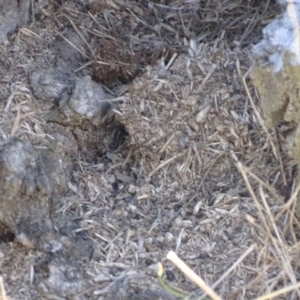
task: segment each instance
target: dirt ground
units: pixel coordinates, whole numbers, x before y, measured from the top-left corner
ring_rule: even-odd
[[[68,159],[68,173],[56,174],[65,178],[67,190],[57,191],[51,216],[57,235],[70,237],[68,250],[62,254],[27,248],[9,236],[0,243],[0,268],[7,298],[17,299],[178,299],[160,286],[157,276],[157,263],[162,262],[164,269],[164,280],[168,286],[190,293],[192,299],[209,299],[165,257],[172,249],[223,299],[254,299],[296,284],[299,279],[298,239],[300,227],[292,212],[297,164],[286,154],[282,145],[289,126],[283,123],[276,129],[265,128],[258,96],[247,75],[251,64],[251,46],[259,41],[262,29],[278,11],[276,5],[268,1],[166,1],[75,1],[55,1],[33,1],[32,22],[12,33],[0,50],[0,112],[0,143],[13,139],[28,140],[38,150],[51,147],[46,143],[57,135],[64,136],[66,152],[53,152],[54,160]],[[48,94],[55,95],[62,85],[88,75],[102,87],[111,103],[110,115],[90,124],[67,114],[57,118],[56,113],[63,94],[51,98]],[[32,72],[51,68],[58,72],[47,86],[33,85]],[[291,289],[271,299],[300,299],[299,289]]]

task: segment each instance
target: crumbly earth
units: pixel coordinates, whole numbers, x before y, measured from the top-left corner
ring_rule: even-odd
[[[163,263],[166,285],[197,295],[201,300],[202,291],[165,258],[172,249],[224,299],[253,299],[299,281],[298,246],[299,226],[291,211],[293,201],[289,199],[295,187],[296,164],[280,149],[288,127],[266,130],[256,93],[248,78],[242,79],[251,66],[249,39],[256,43],[258,29],[251,23],[256,13],[265,18],[266,7],[234,1],[201,1],[197,4],[178,1],[155,1],[147,4],[136,1],[67,1],[50,3],[36,11],[34,23],[10,37],[7,43],[0,48],[0,108],[1,112],[0,127],[1,146],[18,139],[36,151],[48,151],[59,161],[67,161],[69,166],[52,178],[63,179],[66,190],[56,189],[54,195],[49,193],[53,207],[49,214],[55,236],[62,245],[62,250],[54,253],[38,247],[27,249],[15,239],[2,239],[0,246],[1,274],[7,295],[13,299],[132,299],[152,300],[177,298],[161,287],[157,277],[157,262]],[[75,91],[74,84],[79,78],[104,91],[111,106],[106,110],[94,110],[93,98],[86,102],[92,112],[97,111],[106,122],[92,122],[99,116],[82,113],[76,104],[65,109]],[[106,50],[96,51],[103,37],[127,48],[116,59],[100,57]],[[53,90],[46,85],[47,98],[38,84],[33,87],[33,71],[50,69],[55,84]],[[127,69],[128,56],[133,51],[149,58],[148,66],[131,82],[144,66],[133,57]],[[113,62],[107,87],[99,65],[107,66]],[[234,19],[239,12],[243,16],[238,26],[229,19],[230,11]],[[297,291],[290,291],[282,299],[298,299]],[[219,11],[221,27],[216,27],[214,13]],[[9,213],[15,209],[14,202],[7,202]],[[44,205],[33,213],[49,211]],[[34,192],[34,203],[42,204]],[[8,223],[8,227],[16,234],[16,230]]]

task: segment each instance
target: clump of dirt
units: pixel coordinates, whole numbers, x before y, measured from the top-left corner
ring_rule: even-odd
[[[131,50],[126,47],[125,43],[120,41],[114,40],[110,40],[100,39],[98,43],[97,51],[95,54],[96,61],[94,62],[93,67],[92,75],[94,80],[104,83],[106,86],[111,88],[117,85],[130,83],[135,77],[141,73],[144,67],[148,64],[146,55],[141,51],[135,53]]]

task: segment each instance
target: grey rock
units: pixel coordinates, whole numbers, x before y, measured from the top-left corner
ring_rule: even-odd
[[[49,278],[43,281],[38,284],[38,289],[41,295],[46,299],[52,300],[75,299],[81,299],[83,294],[90,289],[92,285],[88,280],[84,278],[80,270],[79,266],[74,262],[69,261],[63,258],[56,258],[50,262],[49,266]]]
[[[86,76],[82,78],[78,78],[66,69],[58,68],[48,68],[34,71],[30,74],[29,79],[33,94],[38,100],[49,101],[53,100],[59,108],[60,112],[56,110],[52,111],[51,115],[45,117],[47,120],[67,125],[78,125],[84,120],[96,126],[106,123],[113,118],[112,105],[108,100],[112,97],[105,93],[101,85],[92,80],[90,76]]]
[[[113,283],[109,288],[108,293],[106,299],[109,300],[119,299],[120,300],[124,300],[128,299],[129,289],[129,285],[130,281],[128,276],[123,276],[125,277],[120,278],[113,282]]]
[[[92,80],[88,75],[82,78],[77,79],[74,91],[70,99],[68,104],[71,109],[80,115],[84,118],[90,120],[93,125],[99,125],[104,123],[106,119],[110,116],[109,112],[111,111],[111,104],[107,100],[111,97],[106,94],[103,89],[99,84]]]
[[[69,72],[60,68],[48,68],[46,69],[42,69],[33,71],[30,75],[29,78],[31,88],[34,95],[37,100],[41,100],[46,101],[53,100],[57,102],[63,100],[67,101],[72,90],[74,85],[75,77]]]

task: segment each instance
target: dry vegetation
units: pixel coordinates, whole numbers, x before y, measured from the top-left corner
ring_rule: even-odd
[[[262,27],[273,18],[277,7],[270,1],[97,1],[86,7],[76,0],[59,5],[54,1],[45,6],[35,6],[34,22],[11,36],[8,43],[0,48],[1,102],[0,136],[2,140],[15,136],[32,141],[37,146],[53,131],[52,124],[45,121],[44,116],[52,105],[34,98],[28,83],[28,71],[59,64],[69,56],[55,50],[57,39],[69,40],[63,35],[68,28],[78,39],[78,45],[68,41],[69,49],[79,56],[74,66],[76,75],[93,74],[94,79],[105,84],[105,88],[114,96],[116,118],[123,124],[128,134],[126,141],[114,151],[108,152],[93,162],[87,162],[83,154],[78,152],[78,167],[73,170],[73,181],[68,183],[70,190],[58,212],[78,222],[77,233],[84,232],[94,241],[95,250],[91,261],[81,264],[82,271],[92,283],[92,288],[81,292],[77,299],[177,299],[159,288],[157,277],[157,263],[162,262],[165,271],[164,280],[168,285],[197,295],[192,299],[208,299],[200,290],[166,259],[167,252],[173,250],[223,299],[300,299],[299,284],[299,223],[293,213],[295,199],[299,189],[295,184],[296,172],[295,164],[283,151],[281,144],[289,127],[285,125],[272,130],[265,127],[258,97],[248,78],[251,45],[259,41]],[[36,285],[49,275],[44,265],[48,255],[39,251],[27,250],[14,242],[0,244],[1,273],[7,294],[14,299],[41,299]],[[44,299],[53,299],[50,290]]]

